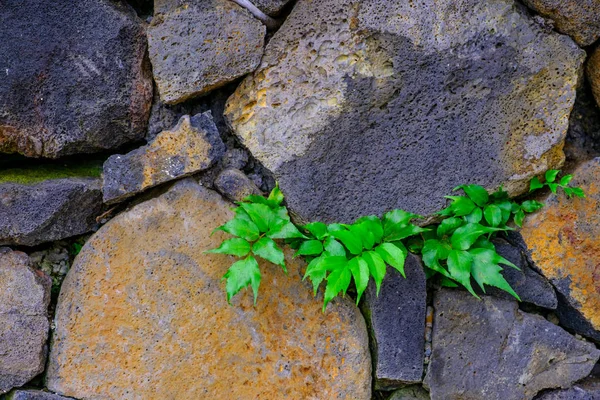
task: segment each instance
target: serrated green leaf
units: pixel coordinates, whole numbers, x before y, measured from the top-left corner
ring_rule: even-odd
[[[336,240],[332,237],[328,237],[324,242],[324,250],[327,255],[332,256],[339,256],[346,257],[346,251],[343,245]]]
[[[271,208],[264,204],[248,203],[241,203],[240,206],[248,215],[258,228],[261,233],[265,233],[269,231],[271,227],[277,225],[281,220],[277,215]]]
[[[478,223],[482,220],[483,216],[482,208],[476,207],[471,213],[463,217],[466,222],[471,223]]]
[[[445,196],[445,198],[452,200],[451,205],[442,211],[438,212],[438,214],[446,216],[454,216],[458,217],[465,216],[469,214],[476,208],[476,204],[472,200],[467,197],[463,196]]]
[[[354,257],[349,261],[348,266],[352,274],[355,284],[357,292],[357,297],[356,302],[357,306],[360,300],[360,299],[368,284],[369,280],[369,270],[368,263],[360,257]]]
[[[519,210],[514,216],[514,221],[517,226],[522,227],[525,216],[525,214],[523,210]]]
[[[569,175],[571,174],[563,176],[560,180],[560,183],[558,183],[562,186],[565,186],[569,184],[569,182],[573,179],[573,175]]]
[[[527,200],[522,203],[521,207],[524,211],[529,213],[534,212],[544,207],[544,204],[540,202],[533,200]]]
[[[502,209],[494,204],[490,204],[485,207],[483,212],[486,221],[491,227],[496,227],[502,224]]]
[[[416,218],[420,218],[422,216],[412,213],[408,212],[404,210],[399,209],[395,209],[384,214],[383,219],[383,225],[384,235],[386,236],[397,226],[402,226],[408,224],[411,220]]]
[[[335,270],[330,273],[327,277],[327,283],[324,298],[323,312],[325,311],[327,304],[341,292],[345,295],[349,285],[351,281],[351,273],[346,263],[346,266]]]
[[[556,183],[547,183],[547,184],[550,189],[552,193],[556,194],[558,186],[558,184]]]
[[[573,195],[574,194],[572,188],[566,187],[563,188],[563,189],[568,198],[571,198]]]
[[[246,213],[240,209],[236,209],[236,213],[235,217],[223,225],[215,229],[224,231],[232,235],[243,238],[250,242],[252,242],[258,239],[260,235],[259,229]]]
[[[541,183],[538,177],[534,177],[530,182],[530,187],[529,191],[531,192],[535,190],[543,188],[544,185]]]
[[[497,264],[502,263],[518,268],[491,249],[472,249],[468,252],[473,256],[473,261],[471,269],[471,274],[485,294],[485,284],[493,286],[503,290],[513,295],[516,299],[520,301],[519,297],[510,286],[501,274],[502,268]]]
[[[332,224],[327,225],[327,229],[329,233],[336,231],[341,231],[346,230],[346,229],[343,224],[336,223],[332,223]]]
[[[362,242],[358,236],[347,230],[337,230],[329,233],[330,235],[341,241],[343,245],[347,248],[350,253],[356,255],[360,254],[362,251]]]
[[[349,225],[348,226],[349,231],[356,237],[360,239],[362,243],[362,247],[368,250],[372,248],[375,243],[375,239],[374,234],[370,231],[368,225],[364,222],[360,222],[362,223],[357,223]]]
[[[328,233],[327,229],[327,225],[321,222],[312,222],[303,226],[304,230],[305,229],[312,234],[315,238],[319,240],[323,240],[327,235]]]
[[[445,277],[442,277],[440,281],[440,285],[443,287],[455,288],[459,286],[456,282],[449,278],[444,276]]]
[[[495,247],[493,243],[485,237],[481,235],[473,245],[472,247],[475,248],[485,248],[493,250],[495,250]]]
[[[321,283],[326,277],[327,269],[319,267],[321,262],[324,256],[321,256],[313,259],[308,265],[304,275],[303,280],[307,278],[307,276],[311,280],[313,287],[314,296],[316,296],[319,287]]]
[[[281,204],[284,200],[284,196],[280,189],[278,184],[275,184],[277,185],[273,188],[268,197],[268,200],[273,202],[277,204]]]
[[[407,224],[406,226],[400,227],[396,230],[392,231],[390,234],[385,236],[385,241],[396,241],[408,238],[409,237],[417,235],[421,233],[429,231],[429,228],[424,228],[411,224]]]
[[[452,190],[462,189],[467,195],[477,206],[482,207],[487,203],[489,199],[489,195],[486,189],[479,185],[473,184],[469,185],[462,185],[457,187]]]
[[[551,183],[554,182],[557,176],[560,171],[558,170],[547,170],[545,174],[545,179],[547,183]]]
[[[252,247],[253,254],[282,267],[285,272],[286,270],[284,256],[283,252],[279,247],[271,238],[263,237],[256,242]]]
[[[449,272],[441,265],[440,260],[446,260],[448,256],[451,249],[450,245],[443,241],[435,239],[431,239],[424,242],[424,245],[422,251],[422,258],[425,265],[429,268],[435,271],[440,273],[445,276],[450,276]]]
[[[571,188],[573,190],[573,194],[578,197],[583,198],[587,197],[586,196],[583,190],[579,187],[575,187]]]
[[[375,243],[379,243],[382,239],[383,235],[383,226],[380,218],[376,216],[366,216],[358,219],[355,223],[365,223],[368,230],[372,233],[374,237]]]
[[[502,221],[500,225],[503,226],[507,224],[510,219],[513,203],[509,201],[501,201],[503,202],[498,202],[494,204],[502,210]]]
[[[386,272],[386,264],[382,258],[377,252],[373,251],[369,251],[363,253],[361,257],[367,262],[370,274],[374,279],[377,289],[376,293],[379,294],[382,282],[385,276]]]
[[[295,254],[295,256],[302,255],[319,255],[324,251],[323,246],[321,241],[317,240],[307,240],[302,243],[298,250]]]
[[[274,225],[269,231],[266,236],[272,239],[287,239],[302,238],[306,238],[306,236],[300,232],[297,228],[291,221],[281,220],[278,224]]]
[[[452,250],[449,254],[447,262],[448,264],[448,270],[452,278],[457,282],[464,286],[473,296],[478,297],[474,291],[470,283],[471,273],[471,268],[473,257],[470,253],[464,250]]]
[[[500,231],[505,229],[498,228],[488,227],[478,224],[470,223],[455,230],[450,240],[453,249],[460,250],[466,250],[470,248],[481,235],[492,232]]]
[[[442,237],[450,234],[454,232],[454,230],[464,224],[465,224],[465,221],[459,218],[453,217],[444,219],[438,226],[437,229],[437,233],[438,237]]]
[[[240,238],[232,238],[222,242],[222,243],[218,248],[205,251],[205,253],[212,253],[233,255],[239,257],[244,257],[249,253],[251,248],[250,244],[247,240]]]
[[[375,250],[381,257],[386,263],[393,267],[401,273],[403,277],[406,277],[404,270],[404,265],[407,254],[407,251],[403,244],[397,241],[397,244],[387,243],[383,243],[376,247]]]
[[[226,279],[226,290],[228,303],[230,303],[231,298],[237,294],[242,289],[250,285],[252,288],[254,296],[254,304],[256,304],[261,278],[260,270],[257,262],[255,258],[249,255],[247,258],[238,261],[232,264],[222,279]]]
[[[272,201],[268,200],[264,197],[260,195],[249,195],[243,199],[243,202],[250,203],[264,204],[265,205],[272,209],[277,208],[278,204]]]

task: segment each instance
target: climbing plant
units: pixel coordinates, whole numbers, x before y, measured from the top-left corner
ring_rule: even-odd
[[[409,251],[422,256],[428,278],[439,277],[443,286],[462,286],[477,297],[472,285],[473,280],[485,294],[486,286],[494,286],[520,299],[501,274],[503,266],[519,268],[497,253],[492,240],[498,233],[514,230],[513,225],[521,226],[526,214],[539,210],[544,204],[534,200],[519,201],[512,199],[502,187],[490,194],[480,185],[462,185],[455,188],[462,195],[446,196],[451,204],[435,214],[437,221],[426,226],[415,222],[425,217],[398,209],[387,212],[382,217],[370,216],[361,217],[351,224],[312,222],[302,226],[295,225],[291,220],[281,191],[277,185],[267,197],[251,195],[237,205],[234,218],[216,229],[233,235],[217,248],[206,252],[232,255],[241,259],[232,264],[224,275],[228,303],[242,288],[252,287],[255,305],[262,276],[257,257],[278,265],[286,272],[284,252],[275,240],[283,240],[295,250],[295,256],[303,256],[308,263],[304,277],[311,280],[315,295],[321,285],[325,285],[323,311],[331,300],[340,294],[345,295],[353,281],[358,303],[372,277],[378,294],[388,265],[397,270],[405,277],[404,264]],[[556,182],[559,170],[550,170],[545,173],[543,184],[537,177],[530,181],[530,192],[547,187],[554,193],[561,187],[567,196],[586,197],[581,188],[568,186],[573,175],[566,175]]]

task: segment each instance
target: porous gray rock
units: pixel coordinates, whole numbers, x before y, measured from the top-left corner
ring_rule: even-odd
[[[62,396],[52,393],[39,390],[16,390],[7,395],[7,400],[68,400],[72,398]]]
[[[32,246],[46,242],[54,241],[88,232],[96,227],[96,217],[101,213],[102,207],[101,179],[88,177],[49,179],[28,184],[8,181],[3,181],[0,173],[0,245],[19,245]],[[11,171],[2,171],[6,173]]]
[[[152,81],[149,63],[145,55],[147,46],[145,31],[132,9],[123,2],[104,0],[83,0],[74,2],[69,0],[8,0],[2,2],[0,20],[0,70],[3,74],[0,83],[0,152],[23,154],[27,156],[55,158],[69,154],[94,152],[117,148],[125,143],[144,138],[152,97]]]
[[[596,400],[600,399],[600,379],[596,377],[589,377],[567,389],[555,390],[549,391],[536,397],[536,400]]]
[[[370,332],[370,340],[376,390],[389,390],[415,383],[421,382],[423,373],[424,348],[425,344],[426,304],[426,278],[420,259],[410,253],[406,260],[405,267],[406,279],[394,268],[388,267],[386,277],[382,283],[379,295],[377,295],[376,284],[371,280],[365,292],[364,300],[361,307]]]
[[[569,119],[569,127],[565,145],[565,154],[567,159],[577,163],[584,162],[600,155],[600,111],[595,101],[591,91],[588,85],[582,85],[577,91],[575,104]]]
[[[538,316],[519,311],[517,302],[488,296],[478,299],[464,291],[443,289],[434,294],[434,314],[433,351],[425,382],[429,389],[432,400],[486,399],[493,400],[530,400],[543,389],[556,388],[567,388],[574,382],[587,376],[600,356],[600,351],[592,344],[575,338],[561,328]]]
[[[260,67],[239,86],[226,105],[226,117],[240,140],[277,178],[292,210],[306,221],[317,220],[351,222],[361,215],[380,214],[391,208],[402,208],[425,215],[445,206],[443,196],[460,183],[479,183],[493,190],[502,182],[512,195],[527,190],[530,177],[563,163],[562,147],[585,53],[567,36],[545,31],[511,0],[480,1],[476,0],[407,1],[325,0],[319,2],[300,0],[267,46]]]
[[[167,103],[174,104],[206,93],[254,70],[259,64],[262,56],[266,30],[265,26],[245,9],[229,0],[155,0],[155,15],[148,29],[149,52],[155,80],[162,100]]]
[[[195,116],[183,116],[172,130],[166,130],[157,135],[147,146],[143,146],[124,155],[111,155],[103,165],[103,201],[109,204],[121,201],[156,185],[193,174],[208,168],[221,158],[226,150],[209,111]]]
[[[552,19],[557,30],[572,37],[580,46],[588,46],[595,42],[600,36],[600,0],[524,0],[525,4],[543,16]]]
[[[291,0],[252,0],[252,2],[255,6],[266,14],[272,16],[278,16],[282,10]]]
[[[46,342],[48,337],[49,325],[47,310],[50,300],[51,279],[44,274],[31,268],[30,261],[26,253],[11,251],[5,248],[0,250],[0,317],[0,394],[6,393],[13,388],[22,386],[44,370],[47,350]]]
[[[214,185],[218,191],[231,201],[238,202],[250,195],[258,195],[262,194],[259,188],[255,185],[253,181],[242,172],[233,168],[227,168],[219,173],[214,182]]]
[[[411,386],[405,388],[399,389],[393,392],[391,396],[387,400],[430,400],[429,393],[420,386]]]

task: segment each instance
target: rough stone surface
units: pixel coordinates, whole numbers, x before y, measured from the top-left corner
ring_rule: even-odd
[[[600,158],[596,158],[583,164],[573,172],[575,177],[571,183],[576,186],[581,186],[587,195],[585,199],[569,199],[561,192],[557,195],[550,195],[545,201],[547,206],[538,212],[527,217],[521,233],[535,265],[554,285],[559,296],[559,306],[557,311],[561,324],[581,334],[600,341],[600,284],[598,280],[600,272],[600,243],[598,239],[600,235]]]
[[[429,393],[420,386],[412,386],[404,388],[394,391],[393,394],[387,400],[430,400]]]
[[[546,32],[510,0],[479,1],[475,0],[418,1],[300,0],[268,45],[259,68],[241,84],[228,103],[225,114],[237,135],[252,154],[276,175],[292,209],[305,220],[352,221],[361,215],[378,214],[397,207],[426,215],[444,206],[444,196],[456,185],[477,182],[493,190],[502,182],[513,195],[527,189],[529,178],[563,161],[562,147],[575,94],[575,87],[585,54],[568,36]]]
[[[596,101],[596,104],[600,106],[600,48],[596,48],[588,59],[586,65],[586,76],[590,84],[592,91],[594,97]]]
[[[524,3],[543,16],[553,20],[557,30],[572,37],[580,46],[586,46],[590,45],[600,37],[600,0],[524,0]]]
[[[44,370],[47,350],[46,342],[48,337],[49,325],[47,310],[50,300],[51,280],[45,275],[32,269],[27,254],[20,252],[13,252],[6,249],[0,249],[0,306],[0,394],[5,393],[14,387],[22,386]]]
[[[210,112],[191,116],[183,116],[172,130],[163,131],[149,144],[124,155],[114,155],[108,158],[103,167],[103,198],[105,203],[112,203],[121,201],[153,186],[178,178],[193,174],[208,168],[222,157],[226,150],[214,123]]]
[[[519,247],[511,245],[506,241],[502,239],[495,239],[494,244],[498,253],[521,269],[520,271],[510,267],[505,267],[502,274],[507,281],[519,296],[523,302],[530,303],[542,307],[550,309],[556,309],[557,305],[557,296],[552,286],[546,279],[531,268],[530,268],[526,258]],[[504,291],[497,289],[493,287],[489,287],[486,293],[499,297],[510,299],[513,297]]]
[[[7,400],[67,400],[72,398],[65,397],[48,392],[37,390],[15,390],[8,395]]]
[[[389,266],[378,297],[374,280],[370,282],[366,291],[362,307],[370,332],[370,340],[373,358],[373,364],[376,390],[388,390],[401,387],[407,384],[422,382],[425,338],[426,300],[427,296],[426,287],[426,279],[423,267],[418,257],[411,255],[406,260],[405,269],[406,279],[396,270]]]
[[[591,377],[575,384],[572,388],[566,389],[549,391],[537,397],[536,400],[596,400],[600,399],[600,380],[596,377]]]
[[[569,127],[565,145],[565,154],[567,159],[575,163],[579,163],[600,156],[600,111],[587,84],[577,90],[577,95],[574,107],[569,119]]]
[[[45,1],[35,0],[7,0],[2,2],[0,20],[0,70],[3,74],[0,83],[0,152],[9,153],[15,152],[34,157],[57,157],[70,154],[92,152],[115,148],[129,141],[141,139],[145,134],[152,98],[152,80],[148,62],[145,56],[147,46],[145,32],[132,9],[123,3],[105,0],[84,0],[75,2],[68,0]]]
[[[100,214],[102,207],[102,197],[100,179],[94,178],[67,178],[65,179],[52,179],[29,185],[9,182],[0,183],[0,245],[21,245],[32,246],[42,243],[61,239],[85,233],[93,229],[96,224],[95,217]]]
[[[149,52],[155,80],[162,100],[168,103],[177,103],[208,92],[254,70],[259,64],[262,57],[266,27],[246,10],[229,0],[156,0],[155,5],[155,15],[148,29]]]
[[[242,399],[371,399],[371,364],[366,327],[362,315],[349,299],[336,300],[324,315],[321,311],[322,297],[313,298],[311,284],[301,281],[303,264],[286,249],[288,276],[271,264],[261,264],[262,282],[257,307],[252,306],[252,295],[246,290],[232,300],[233,306],[228,306],[221,277],[234,259],[229,256],[204,254],[205,250],[216,247],[227,235],[212,230],[232,217],[231,204],[191,179],[177,182],[166,194],[141,204],[109,221],[85,245],[65,279],[59,299],[54,340],[52,344],[47,383],[49,389],[62,395],[85,399],[131,399],[136,398],[187,399],[221,398]]]
[[[272,16],[276,16],[280,14],[282,10],[291,0],[253,0],[252,3],[258,8],[266,14]]]
[[[214,184],[217,190],[231,201],[240,201],[252,194],[261,194],[260,189],[242,172],[233,168],[227,168],[220,173],[214,182]]]
[[[600,356],[600,352],[593,344],[578,340],[562,329],[539,316],[525,313],[519,310],[517,302],[488,296],[477,299],[465,291],[443,289],[434,295],[434,313],[433,352],[425,381],[433,400],[483,399],[490,400],[530,400],[541,390],[551,388],[567,388],[574,382],[587,376]]]

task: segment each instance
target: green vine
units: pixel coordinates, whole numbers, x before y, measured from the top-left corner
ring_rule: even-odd
[[[428,278],[439,277],[442,286],[464,286],[471,294],[478,297],[471,284],[473,279],[485,294],[485,285],[497,287],[520,299],[502,275],[503,265],[514,268],[519,268],[498,254],[491,240],[500,232],[515,230],[509,225],[521,226],[526,214],[543,208],[544,204],[534,200],[512,201],[502,187],[491,195],[480,185],[460,185],[453,190],[462,190],[463,195],[445,197],[450,200],[449,206],[436,213],[439,222],[423,227],[413,222],[424,217],[398,209],[387,212],[382,217],[372,216],[361,217],[351,224],[313,222],[303,226],[297,226],[291,221],[287,208],[283,205],[284,195],[276,186],[268,197],[252,195],[240,202],[232,219],[217,229],[228,233],[235,237],[226,240],[217,248],[206,252],[232,255],[241,259],[232,264],[224,276],[228,301],[242,289],[249,286],[253,289],[255,305],[261,280],[261,274],[256,256],[280,266],[286,272],[284,253],[275,240],[283,240],[296,250],[295,256],[303,256],[308,264],[304,278],[312,281],[315,296],[323,281],[325,285],[323,311],[331,300],[340,294],[345,295],[353,281],[358,303],[372,277],[378,294],[388,265],[397,270],[405,277],[404,264],[409,251],[422,256]],[[547,186],[554,194],[560,186],[568,197],[586,197],[581,188],[568,186],[573,175],[566,175],[556,182],[559,170],[548,170],[543,184],[537,177],[530,182],[530,193]]]

